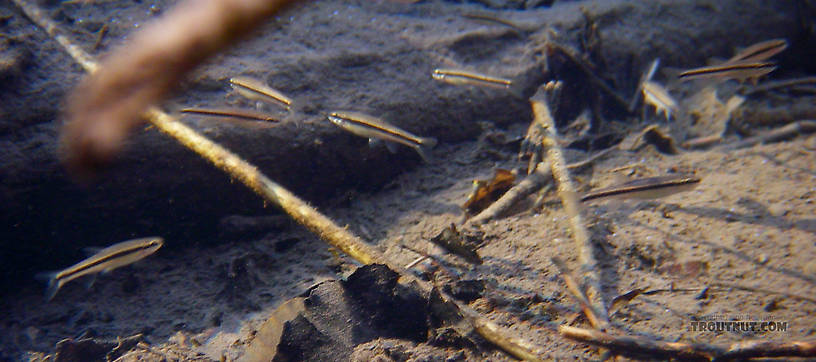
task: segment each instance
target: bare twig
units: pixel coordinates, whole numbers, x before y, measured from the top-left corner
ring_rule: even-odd
[[[554,265],[559,269],[559,273],[566,285],[567,289],[581,306],[583,311],[590,323],[595,328],[601,328],[601,323],[599,318],[596,314],[585,294],[579,285],[575,280],[563,261],[556,257],[551,258],[551,260]]]
[[[738,342],[726,347],[708,344],[658,341],[643,337],[625,336],[609,334],[604,332],[561,325],[558,330],[564,337],[606,348],[618,353],[637,357],[644,356],[686,360],[729,360],[766,357],[816,357],[816,340],[787,342],[765,341],[759,340]]]
[[[763,84],[749,88],[749,89],[742,94],[746,96],[757,93],[767,92],[775,89],[793,87],[801,85],[816,84],[816,77],[804,77],[800,78],[797,78],[777,81],[763,82]]]
[[[816,340],[787,342],[763,341],[760,340],[756,341],[746,341],[734,343],[723,353],[716,358],[719,360],[731,360],[764,357],[816,357]]]
[[[575,243],[579,253],[579,260],[582,279],[590,305],[598,319],[598,328],[604,331],[609,325],[608,316],[601,292],[600,279],[591,241],[580,212],[580,204],[574,187],[561,149],[559,145],[554,121],[546,104],[537,100],[535,95],[531,100],[535,119],[547,132],[543,145],[547,152],[547,158],[551,166],[553,175],[558,184],[558,191],[565,209],[569,217]]]
[[[468,224],[474,225],[483,224],[501,215],[521,200],[540,189],[552,179],[552,173],[548,164],[542,162],[533,167],[535,171],[509,190],[496,201],[487,208],[472,218],[468,220]],[[575,169],[587,166],[596,160],[606,155],[616,147],[610,147],[589,157],[584,160],[567,165],[567,169]]]
[[[527,175],[531,174],[535,171],[541,160],[543,151],[542,142],[546,135],[545,131],[539,123],[533,120],[530,124],[521,145],[518,157],[521,159],[526,155],[530,155],[530,159],[528,164]],[[546,100],[550,104],[556,104],[560,96],[563,84],[560,81],[556,82],[548,82],[540,87],[546,91]]]
[[[722,146],[721,149],[730,150],[750,147],[757,144],[779,141],[797,136],[803,134],[816,132],[816,120],[802,120],[781,127],[777,129],[730,144]]]
[[[472,218],[468,220],[468,224],[476,225],[485,223],[497,217],[517,203],[545,185],[548,181],[552,179],[552,174],[548,165],[541,163],[536,167],[536,171],[528,176],[504,194],[496,201],[488,207]]]
[[[722,141],[723,139],[722,135],[716,134],[712,135],[694,138],[686,141],[681,144],[681,147],[688,149],[696,149],[708,147],[718,143]]]
[[[420,263],[430,258],[427,256],[423,254],[420,254],[422,255],[404,267],[406,270],[410,269],[414,267]]]
[[[446,266],[438,259],[438,257],[430,253],[419,250],[406,245],[400,245],[401,247],[410,251],[417,254],[421,255],[421,258],[418,258],[419,262],[427,260],[435,267],[442,271],[446,275],[453,279],[458,278],[458,273],[457,273]],[[409,269],[417,264],[413,262],[405,267]]]
[[[618,148],[615,146],[613,146],[598,152],[591,156],[581,161],[575,162],[567,165],[566,167],[571,170],[578,169],[584,167],[605,156],[616,149]]]
[[[134,118],[126,122],[116,118],[127,125],[114,125],[101,119],[70,130],[68,132],[87,132],[99,135],[97,128],[117,127],[123,139],[137,114],[147,118],[154,126],[241,182],[267,200],[278,206],[299,223],[305,226],[326,242],[336,247],[363,264],[382,263],[399,273],[402,277],[428,294],[434,287],[429,283],[414,277],[375,249],[347,230],[341,227],[296,196],[264,175],[254,166],[155,107],[148,107],[156,98],[148,97],[135,103],[126,102],[120,99],[108,100],[102,107],[110,106],[119,109],[111,114]],[[444,293],[440,292],[443,297],[469,318],[470,325],[484,338],[517,358],[534,361],[538,360],[538,350],[508,335],[507,331],[493,324],[477,313]],[[199,23],[201,14],[195,9],[199,6],[210,11],[218,5],[202,6],[211,3],[227,3],[227,1],[189,2],[172,12],[164,19],[134,38],[132,45],[138,47],[162,24],[172,24],[167,31],[184,32],[183,26],[199,29],[208,27],[193,26],[188,22],[174,23],[176,17],[186,18],[191,15]],[[116,71],[109,72],[106,68],[121,66],[117,61],[110,60],[99,71],[103,76],[94,75],[83,87],[97,95],[106,87],[117,83],[107,78],[116,76]],[[58,33],[56,28],[35,6],[27,4],[24,0],[14,0],[33,22],[52,34]],[[90,73],[94,73],[99,67],[91,57],[64,37],[59,43]],[[184,66],[193,66],[225,44],[210,44],[208,39],[192,39],[205,42],[210,48],[196,52],[194,57],[184,59],[189,63]],[[251,1],[240,2],[244,5],[239,11],[273,11],[287,1],[262,0],[253,2],[267,4],[270,8],[257,9]],[[236,31],[235,26],[246,32],[243,27],[251,24],[235,25],[220,19],[212,25],[223,33]],[[178,80],[177,75],[172,81],[164,80],[159,88],[146,92],[153,97],[166,91]],[[152,57],[162,57],[166,54],[149,52],[139,55],[141,64],[152,64]],[[113,55],[112,59],[121,61],[131,53],[129,47]],[[140,84],[148,80],[126,76],[125,80]],[[93,143],[101,139],[74,134]],[[129,112],[121,113],[120,107],[124,107]],[[92,103],[80,101],[88,107]],[[116,146],[105,150],[114,151]],[[135,107],[144,103],[143,108]],[[184,13],[192,10],[192,15]],[[157,62],[167,60],[157,58]],[[267,13],[252,15],[262,16]],[[199,37],[205,34],[196,33]],[[116,103],[123,102],[124,106]]]
[[[709,360],[719,351],[711,351],[700,346],[683,343],[655,341],[650,339],[627,336],[614,335],[599,331],[562,325],[558,328],[561,335],[568,338],[602,347],[621,354],[639,356],[646,356],[662,358],[674,358],[686,360]]]
[[[747,104],[742,106],[733,113],[728,126],[738,133],[751,135],[755,134],[757,129],[764,128],[772,128],[779,127],[802,120],[816,120],[816,105],[809,97],[787,97],[778,105],[774,105],[763,102],[758,102]]]
[[[462,305],[460,308],[461,313],[471,324],[479,334],[517,358],[528,361],[538,361],[542,360],[538,356],[541,352],[538,347],[529,344],[519,339],[507,336],[503,329],[494,323],[479,315],[479,313],[467,306]],[[485,337],[490,335],[493,339]]]

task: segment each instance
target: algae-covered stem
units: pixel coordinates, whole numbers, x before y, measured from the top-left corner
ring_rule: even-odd
[[[221,146],[205,137],[154,106],[135,109],[133,104],[128,104],[130,109],[148,120],[160,130],[208,160],[246,185],[264,198],[277,205],[298,222],[305,226],[326,242],[338,248],[363,264],[380,263],[387,265],[425,292],[431,292],[432,285],[414,277],[356,236],[341,227],[293,194],[267,177],[255,167]],[[453,304],[468,320],[473,328],[484,338],[515,357],[525,360],[537,361],[540,351],[515,338],[507,336],[506,332],[466,306],[456,301],[445,293],[439,292],[444,300]],[[45,17],[41,10],[23,0],[13,0],[30,19],[58,41],[74,59],[90,73],[106,72],[111,65],[107,64],[100,67],[92,57],[60,34],[55,24]],[[154,24],[144,31],[149,31],[166,23],[172,23],[174,17],[190,16],[181,11],[172,13],[165,21]],[[237,36],[232,28],[215,28],[216,36],[220,38]],[[257,0],[256,2],[272,3],[272,13],[288,1]],[[126,130],[133,126],[132,120],[113,119]],[[162,55],[146,51],[140,61],[149,62],[150,58]],[[131,47],[139,46],[138,41],[122,52],[132,56]],[[198,52],[198,64],[207,57]],[[197,42],[197,37],[189,37],[186,42]],[[101,93],[105,93],[106,89],[96,89]],[[182,49],[191,49],[187,43]],[[243,12],[252,7],[243,7]],[[116,83],[107,82],[108,87]],[[159,90],[153,96],[163,93]],[[149,105],[159,99],[152,99]],[[156,88],[163,88],[160,83]],[[165,83],[164,92],[168,89]]]
[[[558,192],[569,218],[574,240],[579,252],[579,260],[582,279],[590,305],[594,312],[597,320],[596,329],[605,330],[610,326],[608,316],[601,292],[600,279],[591,241],[580,212],[580,202],[572,182],[563,153],[558,143],[555,123],[546,103],[538,99],[545,99],[546,90],[554,88],[552,84],[542,86],[537,94],[530,99],[534,115],[534,122],[539,123],[546,133],[542,143],[547,155],[547,159],[551,166],[552,174],[558,185]]]
[[[303,225],[323,239],[364,264],[381,263],[392,266],[381,254],[341,227],[293,194],[267,177],[255,167],[221,146],[196,132],[155,107],[151,107],[146,113],[152,124],[165,133],[211,162],[217,167],[225,171],[263,197],[278,206],[299,223]]]

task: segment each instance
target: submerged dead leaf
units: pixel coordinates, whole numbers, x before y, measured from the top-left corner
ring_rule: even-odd
[[[498,199],[513,186],[515,179],[515,174],[509,170],[501,169],[496,169],[492,180],[474,180],[472,190],[467,200],[462,206],[468,216],[477,214],[489,206]]]
[[[437,235],[430,240],[433,243],[442,247],[452,253],[463,258],[469,262],[476,264],[482,264],[483,262],[481,258],[475,249],[475,246],[468,244],[462,234],[457,229],[453,222],[450,226],[444,229]]]

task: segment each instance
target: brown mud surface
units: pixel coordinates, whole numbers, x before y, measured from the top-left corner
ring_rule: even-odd
[[[793,8],[749,1],[571,2],[522,11],[495,11],[478,5],[431,1],[418,3],[310,1],[275,19],[256,36],[210,62],[193,76],[168,106],[254,106],[227,91],[226,80],[239,73],[261,78],[298,99],[298,107],[274,127],[184,116],[183,121],[236,152],[297,193],[316,203],[321,211],[405,266],[419,256],[410,249],[437,254],[453,276],[437,270],[430,278],[494,322],[546,352],[541,357],[574,360],[599,358],[598,349],[560,337],[553,327],[567,322],[587,327],[550,258],[557,256],[576,269],[577,255],[566,215],[555,192],[549,193],[540,209],[530,210],[531,199],[506,216],[466,231],[480,239],[481,266],[439,251],[428,240],[462,218],[462,208],[474,179],[489,179],[496,168],[521,169],[528,164],[516,157],[531,117],[528,101],[498,90],[434,83],[429,74],[436,67],[466,65],[485,72],[530,80],[532,90],[545,79],[563,79],[566,87],[556,114],[565,139],[567,162],[577,162],[656,123],[670,130],[678,143],[720,127],[684,119],[667,122],[648,109],[645,120],[617,108],[566,61],[551,60],[546,78],[535,55],[548,25],[561,32],[565,43],[578,44],[587,30],[581,5],[593,15],[604,43],[592,55],[603,62],[604,79],[629,100],[641,71],[656,57],[673,68],[699,65],[711,56],[728,57],[734,47],[781,36],[792,42],[772,79],[809,75],[816,70],[796,57],[813,49],[812,36],[800,34]],[[359,265],[263,205],[262,201],[153,129],[139,134],[105,179],[92,186],[75,186],[60,168],[56,154],[59,100],[82,75],[58,47],[9,4],[0,5],[0,25],[4,32],[0,78],[8,79],[0,101],[4,219],[10,226],[2,239],[5,285],[0,306],[0,359],[38,359],[59,350],[66,356],[120,357],[124,360],[213,360],[241,358],[262,324],[280,304],[297,297],[313,298],[310,307],[296,320],[285,351],[301,359],[410,360],[507,360],[511,358],[474,336],[448,338],[418,297],[402,293],[386,272],[361,275]],[[623,177],[644,177],[691,171],[703,179],[697,189],[658,200],[592,203],[583,211],[597,251],[605,301],[637,288],[665,291],[639,296],[610,316],[613,325],[628,333],[668,341],[726,344],[756,338],[783,341],[813,339],[816,329],[816,136],[804,135],[780,142],[735,150],[715,149],[664,154],[651,145],[614,151],[573,174],[581,192],[617,183],[612,169],[627,166]],[[51,303],[44,303],[34,272],[64,267],[81,259],[79,249],[155,233],[166,237],[165,247],[150,258],[101,276],[89,290],[79,280],[66,284]],[[89,50],[104,23],[111,24],[97,51],[109,50],[139,24],[160,13],[170,3],[101,0],[87,5],[42,3]],[[440,138],[431,161],[423,164],[413,150],[402,147],[395,156],[326,122],[325,112],[349,108],[380,115],[419,135]],[[705,319],[787,321],[787,330],[767,333],[691,331],[691,322]],[[814,104],[805,92],[751,96],[745,109],[783,108],[789,104]],[[463,19],[460,14],[483,10],[518,23],[531,34]],[[742,116],[753,133],[781,125],[773,120],[749,121]],[[687,101],[700,87],[689,83],[669,88]],[[401,312],[430,320],[412,329],[397,317]],[[93,340],[86,349],[56,344],[65,338]],[[387,299],[365,291],[366,280],[391,292]],[[117,339],[138,335],[143,344],[119,348]],[[745,135],[730,127],[724,142],[737,142]],[[340,317],[360,331],[343,336]],[[598,124],[588,136],[580,131],[581,121]],[[719,87],[720,94],[733,94],[737,86],[729,83]],[[604,110],[587,118],[578,115],[591,108]],[[367,325],[366,312],[380,313]]]

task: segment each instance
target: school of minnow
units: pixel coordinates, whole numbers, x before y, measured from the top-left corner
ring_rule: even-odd
[[[51,300],[65,283],[83,276],[109,272],[114,269],[127,265],[153,254],[163,245],[163,238],[152,237],[125,241],[97,251],[86,259],[61,271],[41,274],[49,283],[46,295],[47,300]],[[786,39],[774,39],[754,44],[736,52],[730,59],[711,65],[689,69],[679,73],[678,79],[683,81],[701,79],[723,81],[733,79],[742,82],[749,80],[754,82],[776,69],[776,64],[767,60],[786,49],[788,44]],[[435,138],[418,136],[375,116],[355,111],[336,111],[328,113],[327,118],[331,123],[357,136],[368,139],[370,145],[384,142],[390,151],[395,152],[395,143],[413,148],[425,162],[431,161],[431,150],[438,143]],[[636,198],[643,199],[664,197],[693,189],[701,183],[701,177],[686,175],[670,175],[638,179],[621,184],[591,191],[579,198],[583,202],[612,198]],[[511,90],[519,84],[514,80],[463,69],[447,68],[436,68],[431,73],[431,79],[453,85],[464,85]],[[657,114],[663,114],[667,120],[682,111],[679,102],[673,98],[667,88],[652,79],[659,63],[656,59],[644,75],[638,87],[645,104],[654,107]],[[235,92],[248,99],[277,105],[289,111],[293,103],[293,99],[260,80],[244,76],[229,78],[229,85]],[[188,107],[181,109],[182,113],[204,116],[227,117],[260,121],[279,122],[277,117],[255,110],[224,108]],[[500,20],[486,19],[502,24]],[[479,21],[481,17],[471,16]]]

